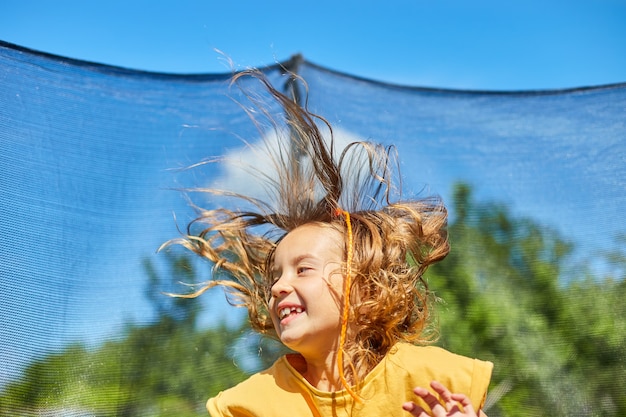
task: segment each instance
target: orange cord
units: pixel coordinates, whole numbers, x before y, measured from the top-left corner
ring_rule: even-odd
[[[339,374],[342,384],[346,390],[353,398],[357,402],[362,402],[361,398],[358,395],[350,386],[345,378],[343,362],[343,356],[349,316],[349,307],[352,272],[353,248],[353,237],[351,221],[349,212],[338,209],[336,211],[336,215],[343,214],[346,221],[348,245],[347,250],[346,269],[346,273],[344,285],[344,298],[342,315],[339,347],[337,355],[337,362]]]

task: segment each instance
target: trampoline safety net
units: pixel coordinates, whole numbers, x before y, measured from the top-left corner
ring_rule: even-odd
[[[143,72],[67,59],[0,42],[0,416],[201,416],[208,398],[268,365],[282,348],[249,332],[242,310],[230,307],[219,289],[193,300],[172,299],[162,293],[186,291],[179,283],[209,280],[212,265],[181,250],[155,252],[162,243],[177,236],[196,215],[180,188],[217,184],[232,188],[251,186],[217,164],[185,169],[204,160],[223,155],[255,163],[243,143],[259,141],[259,132],[237,102],[240,92],[228,86],[231,74],[178,75]],[[495,362],[486,413],[491,416],[621,416],[626,414],[626,220],[626,84],[547,91],[466,91],[397,86],[339,73],[294,56],[294,69],[308,84],[308,107],[331,122],[339,142],[364,139],[397,146],[405,194],[440,194],[450,211],[451,255],[428,272],[429,285],[441,299],[438,314],[441,335],[437,344],[458,353]],[[281,89],[287,80],[279,64],[261,69]],[[261,94],[260,84],[245,80],[245,89]]]

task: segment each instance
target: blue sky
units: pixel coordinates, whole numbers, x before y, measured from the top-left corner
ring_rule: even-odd
[[[626,0],[593,0],[459,1],[447,0],[287,2],[283,1],[239,2],[200,0],[163,1],[131,0],[86,1],[3,0],[0,9],[0,40],[68,57],[150,71],[185,73],[225,72],[229,69],[215,49],[219,49],[232,59],[236,67],[259,66],[283,60],[298,52],[316,64],[363,77],[403,84],[450,88],[500,90],[552,89],[626,82]]]

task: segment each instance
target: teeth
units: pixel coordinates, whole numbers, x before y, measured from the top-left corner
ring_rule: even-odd
[[[279,319],[281,319],[281,320],[290,314],[294,312],[298,313],[302,313],[303,309],[299,307],[285,307],[279,311]]]

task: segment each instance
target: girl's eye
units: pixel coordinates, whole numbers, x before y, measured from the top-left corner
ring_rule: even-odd
[[[299,274],[304,273],[310,270],[311,268],[303,266],[297,268],[297,273]]]

